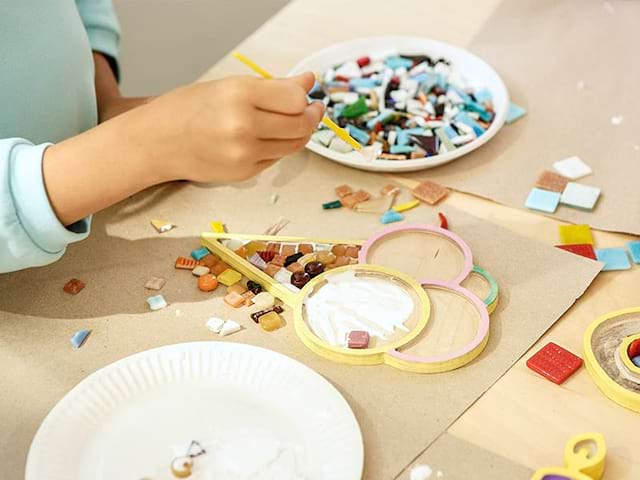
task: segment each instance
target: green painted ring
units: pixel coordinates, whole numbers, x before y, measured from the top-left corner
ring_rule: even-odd
[[[498,285],[494,278],[487,271],[481,267],[474,265],[472,271],[483,277],[489,285],[490,291],[488,295],[484,300],[485,305],[488,306],[492,304],[498,297],[499,289]]]

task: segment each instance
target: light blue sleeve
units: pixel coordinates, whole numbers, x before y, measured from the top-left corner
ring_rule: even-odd
[[[117,61],[119,52],[120,29],[116,15],[111,0],[76,0],[76,4],[87,33],[92,50],[98,51],[107,55]]]
[[[54,262],[63,255],[68,244],[86,238],[90,230],[90,218],[84,219],[67,227],[61,224],[52,208],[47,195],[43,179],[42,162],[44,151],[50,144],[34,145],[26,140],[18,138],[0,139],[0,273],[4,273]]]

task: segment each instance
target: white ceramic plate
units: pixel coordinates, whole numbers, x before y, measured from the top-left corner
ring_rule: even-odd
[[[278,353],[252,346],[219,342],[196,342],[166,346],[136,354],[114,363],[92,374],[74,388],[53,408],[40,427],[34,439],[27,459],[26,480],[175,480],[170,471],[171,459],[185,454],[190,442],[195,439],[208,451],[196,459],[190,480],[224,480],[257,479],[299,480],[306,479],[355,480],[361,478],[363,465],[363,444],[358,424],[347,403],[336,389],[321,376],[302,364]]]
[[[450,162],[476,149],[492,138],[503,125],[508,111],[509,99],[507,90],[502,80],[493,68],[478,57],[465,50],[426,38],[416,37],[385,36],[359,39],[334,45],[315,53],[298,63],[288,74],[293,75],[306,71],[322,72],[337,64],[378,51],[396,47],[401,54],[426,54],[436,58],[443,57],[451,61],[452,68],[460,72],[470,85],[488,89],[492,93],[495,115],[494,121],[484,134],[473,141],[451,152],[444,154],[420,159],[399,161],[387,160],[367,160],[356,152],[339,153],[312,141],[307,144],[307,148],[323,156],[343,164],[360,169],[385,172],[405,172],[430,168]]]

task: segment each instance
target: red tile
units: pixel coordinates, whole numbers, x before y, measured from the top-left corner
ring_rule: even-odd
[[[594,260],[596,260],[596,257],[593,245],[589,244],[569,244],[567,245],[556,245],[556,247],[569,252]]]
[[[526,361],[526,365],[532,370],[558,385],[565,381],[582,366],[582,359],[567,350],[552,342],[551,341]]]

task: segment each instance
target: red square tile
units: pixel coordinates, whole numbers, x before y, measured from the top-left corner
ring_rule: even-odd
[[[552,342],[551,341],[526,361],[526,365],[532,370],[558,385],[565,381],[582,366],[582,359],[567,350]]]
[[[593,245],[589,244],[569,244],[567,245],[556,245],[556,247],[569,252],[594,260],[596,260],[596,257]]]

